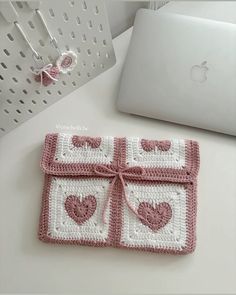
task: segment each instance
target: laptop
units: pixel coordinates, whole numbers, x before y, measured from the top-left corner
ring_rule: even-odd
[[[196,127],[215,131],[232,135],[236,135],[236,24],[167,12],[155,11],[147,9],[140,9],[137,13],[131,40],[123,71],[117,105],[120,111]]]

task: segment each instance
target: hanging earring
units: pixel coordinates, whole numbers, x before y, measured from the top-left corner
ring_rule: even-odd
[[[13,23],[15,24],[15,26],[23,39],[26,43],[27,45],[30,49],[32,53],[32,57],[36,66],[32,71],[35,77],[35,81],[42,83],[40,84],[46,86],[50,85],[53,81],[58,81],[57,77],[59,74],[59,69],[51,64],[50,63],[45,65],[43,58],[33,47],[31,43],[20,25],[17,21]]]
[[[35,11],[38,16],[39,17],[42,24],[49,37],[50,41],[50,43],[54,48],[57,52],[59,57],[58,58],[56,61],[56,65],[58,69],[61,73],[65,74],[73,70],[77,63],[77,55],[72,51],[64,52],[62,53],[58,45],[58,43],[56,39],[51,33],[42,14],[39,9],[36,9]]]

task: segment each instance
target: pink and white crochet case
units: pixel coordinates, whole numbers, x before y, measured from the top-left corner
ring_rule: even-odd
[[[196,197],[197,177],[199,166],[199,150],[197,142],[189,140],[167,140],[163,141],[134,138],[96,137],[81,136],[66,134],[48,134],[46,137],[41,166],[45,174],[45,180],[39,230],[39,239],[45,242],[64,244],[73,244],[105,247],[109,246],[176,254],[186,254],[194,251],[196,238]]]

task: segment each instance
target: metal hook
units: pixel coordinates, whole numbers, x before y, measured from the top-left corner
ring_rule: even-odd
[[[24,32],[22,28],[18,22],[16,20],[14,23],[18,31],[23,39],[26,43],[28,47],[29,47],[33,54],[33,58],[34,56],[37,60],[42,59],[42,57],[33,47],[30,41]]]
[[[59,55],[61,55],[61,52],[59,48],[58,43],[56,39],[51,33],[42,14],[40,10],[39,9],[35,9],[36,14],[37,14],[41,21],[42,25],[43,25],[45,30],[48,35],[49,36],[51,45],[56,49]]]

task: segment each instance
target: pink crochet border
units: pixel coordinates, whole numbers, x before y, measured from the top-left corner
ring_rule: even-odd
[[[166,182],[164,179],[168,178],[169,182],[184,183],[187,193],[187,238],[186,247],[181,250],[167,249],[162,249],[149,247],[129,246],[122,244],[121,240],[122,218],[122,208],[123,204],[122,193],[122,185],[117,181],[111,201],[111,216],[109,223],[109,232],[107,242],[80,240],[65,240],[56,238],[52,238],[48,235],[49,201],[49,196],[52,179],[55,171],[55,167],[51,170],[54,164],[58,169],[58,163],[53,162],[56,150],[57,134],[49,134],[46,138],[42,161],[41,164],[46,173],[43,194],[39,230],[39,239],[45,242],[60,244],[67,244],[86,245],[100,247],[112,246],[119,248],[123,248],[147,251],[158,253],[177,254],[186,254],[194,251],[196,243],[196,231],[197,183],[196,177],[199,167],[199,155],[198,144],[193,141],[187,141],[186,148],[186,152],[187,166],[182,170],[185,170],[184,178],[182,173],[180,178],[172,177],[170,181],[167,173],[180,173],[181,169],[158,169],[162,177],[160,177],[159,181]],[[123,165],[126,161],[126,138],[115,138],[115,146],[113,164],[120,160]],[[75,177],[76,173],[75,170],[80,171],[81,167],[83,168],[84,164],[60,164],[67,173],[69,168],[72,172],[70,175]],[[58,175],[68,177],[63,173],[62,169]],[[148,183],[146,179],[144,183]]]

